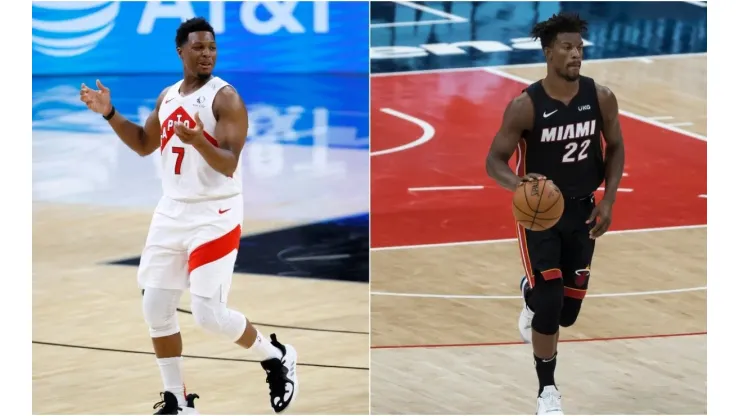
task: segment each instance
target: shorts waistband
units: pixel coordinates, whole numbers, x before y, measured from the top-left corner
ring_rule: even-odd
[[[236,193],[238,194],[234,194],[225,196],[212,197],[201,199],[176,198],[165,196],[164,197],[173,201],[181,203],[190,203],[194,204],[201,203],[216,201],[221,201],[234,198],[242,194]]]

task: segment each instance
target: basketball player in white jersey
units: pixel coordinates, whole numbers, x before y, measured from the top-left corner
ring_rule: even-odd
[[[212,73],[216,58],[215,34],[209,23],[201,17],[184,22],[176,32],[177,51],[183,63],[184,76],[182,80],[164,89],[159,96],[154,110],[142,128],[127,120],[112,106],[110,90],[97,80],[98,91],[82,85],[80,96],[91,110],[102,115],[125,144],[142,157],[157,151],[161,153],[163,195],[154,213],[138,272],[139,287],[143,289],[143,314],[148,326],[164,387],[156,414],[198,414],[193,403],[197,395],[186,393],[182,369],[182,342],[176,311],[183,289],[191,292],[193,317],[200,327],[252,351],[266,372],[270,393],[270,404],[275,412],[282,412],[294,401],[298,392],[298,381],[296,373],[297,355],[293,346],[280,344],[273,333],[269,341],[240,312],[227,308],[226,304],[240,240],[243,217],[243,207],[240,154],[247,136],[248,120],[245,105],[233,87]]]

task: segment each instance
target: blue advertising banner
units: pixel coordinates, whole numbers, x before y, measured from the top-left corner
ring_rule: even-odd
[[[241,95],[248,109],[250,122],[248,141],[254,142],[350,149],[367,149],[369,133],[367,108],[369,100],[368,77],[361,75],[302,74],[246,74],[232,73],[223,76]],[[84,76],[42,77],[33,80],[33,131],[47,130],[62,133],[111,133],[110,126],[97,114],[90,111],[79,99],[79,87],[82,82],[94,87],[96,77],[111,90],[111,96],[118,110],[129,119],[142,125],[155,106],[157,97],[163,88],[174,83],[180,78],[178,74],[89,77]]]
[[[176,52],[175,31],[182,21],[199,16],[208,19],[214,29],[219,50],[217,68],[218,72],[261,72],[284,73],[351,72],[368,73],[368,26],[369,7],[367,2],[257,2],[253,1],[235,2],[213,1],[209,2],[169,1],[129,2],[89,1],[85,2],[34,2],[32,11],[33,75],[160,73],[178,72],[181,64]]]

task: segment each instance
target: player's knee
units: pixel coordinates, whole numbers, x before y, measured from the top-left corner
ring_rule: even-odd
[[[560,324],[563,305],[563,284],[562,279],[555,279],[551,280],[537,282],[531,293],[530,302],[535,313],[532,322],[532,329],[537,332],[544,335],[554,335],[558,331]]]
[[[569,327],[573,325],[576,321],[580,312],[582,301],[582,299],[577,299],[569,297],[565,297],[563,302],[563,306],[561,315],[560,320],[560,326],[565,327]]]
[[[223,335],[234,341],[238,340],[243,333],[246,326],[246,318],[238,312],[227,309],[225,304],[213,298],[207,298],[196,295],[192,295],[192,313],[196,324],[201,328],[209,332]]]
[[[193,317],[197,326],[205,330],[216,333],[220,332],[221,323],[223,319],[223,315],[226,309],[225,305],[212,299],[194,295],[192,295],[192,304],[191,306]]]
[[[177,318],[177,313],[176,309],[180,296],[180,290],[172,290],[152,288],[145,288],[142,303],[144,319],[149,327],[150,337],[155,338],[165,337],[178,333],[180,330]]]

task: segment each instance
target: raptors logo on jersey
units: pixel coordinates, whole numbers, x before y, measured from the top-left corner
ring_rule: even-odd
[[[175,133],[174,126],[176,122],[181,122],[191,129],[195,126],[195,114],[197,113],[204,127],[203,134],[212,145],[219,146],[214,136],[216,121],[212,108],[217,92],[229,84],[218,77],[214,77],[199,89],[185,96],[180,95],[179,90],[182,80],[170,87],[163,100],[159,112],[159,118],[161,125],[161,141],[160,146],[162,169],[162,181],[164,195],[175,200],[194,201],[224,198],[240,194],[242,189],[241,176],[241,159],[234,174],[230,177],[225,176],[212,168],[194,147],[181,142]]]

